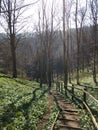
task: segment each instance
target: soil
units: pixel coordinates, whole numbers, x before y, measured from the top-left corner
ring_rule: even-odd
[[[48,98],[49,106],[46,113],[43,117],[41,121],[42,122],[39,122],[38,126],[38,130],[43,130],[43,129],[45,125],[48,121],[50,116],[50,114],[54,106],[54,101],[52,96],[50,95],[48,95]]]
[[[76,106],[74,106],[66,100],[63,99],[60,95],[60,94],[55,91],[54,90],[53,95],[55,95],[55,97],[59,105],[60,109],[60,115],[59,113],[58,119],[59,123],[57,127],[57,130],[82,130],[80,127],[80,123],[78,111],[75,107]]]
[[[60,109],[60,113],[57,120],[59,121],[59,123],[57,127],[57,130],[82,130],[80,127],[80,123],[79,119],[78,110],[71,104],[67,101],[62,98],[56,91],[52,91],[52,95],[48,95],[49,107],[46,114],[45,114],[43,118],[39,124],[38,126],[38,130],[43,130],[43,129],[45,125],[48,121],[50,116],[50,114],[54,106],[54,102],[53,97],[54,95],[59,105]]]

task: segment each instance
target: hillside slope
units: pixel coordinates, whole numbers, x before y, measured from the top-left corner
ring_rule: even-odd
[[[4,75],[0,74],[0,120],[0,130],[5,130],[3,129],[12,130],[25,130],[29,129],[32,130],[36,130],[37,128],[37,124],[42,118],[46,111],[48,106],[48,102],[46,101],[47,99],[47,95],[43,91],[47,89],[45,85],[41,90],[38,83],[26,80],[17,79],[13,79]]]

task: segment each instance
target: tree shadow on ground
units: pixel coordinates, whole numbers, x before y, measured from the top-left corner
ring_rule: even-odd
[[[10,104],[5,108],[3,109],[5,109],[3,114],[1,115],[0,120],[0,125],[1,127],[5,127],[9,124],[14,122],[14,118],[15,118],[17,112],[22,111],[24,116],[26,120],[26,124],[25,122],[23,130],[27,130],[29,123],[28,121],[29,117],[29,109],[33,102],[36,102],[43,97],[44,97],[44,96],[49,90],[50,89],[46,89],[42,90],[44,88],[37,87],[39,88],[37,88],[33,91],[32,92],[32,97],[29,102],[27,102],[17,107],[15,106],[15,102],[16,104],[18,100],[19,101],[22,97],[23,96],[20,97],[14,102]],[[38,91],[41,90],[41,92],[41,93],[38,97],[37,92]],[[31,93],[28,94],[24,96],[28,96],[30,94],[31,96]]]
[[[60,108],[59,103],[55,95],[51,92],[50,93],[52,96],[54,100],[54,102],[55,102],[57,107],[60,112],[61,117],[64,119],[65,117],[63,115],[61,107]],[[59,94],[58,96],[60,96]]]

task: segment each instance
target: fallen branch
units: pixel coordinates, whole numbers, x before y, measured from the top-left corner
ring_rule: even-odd
[[[53,130],[58,117],[59,113],[59,110],[58,112],[52,125],[50,129],[51,130]]]
[[[85,102],[82,103],[85,105],[85,106],[91,117],[94,125],[96,129],[97,130],[98,130],[98,122],[97,124],[96,120],[91,111]]]

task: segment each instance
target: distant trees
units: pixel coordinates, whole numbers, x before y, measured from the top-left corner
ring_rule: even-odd
[[[43,83],[47,83],[50,89],[51,87],[52,80],[53,74],[53,50],[54,34],[55,34],[54,31],[54,12],[55,14],[54,9],[54,3],[51,3],[51,5],[50,14],[47,13],[47,2],[46,2],[42,0],[42,8],[41,6],[42,13],[41,11],[37,14],[40,16],[38,16],[39,18],[37,32],[38,36],[37,45],[37,53],[36,53],[38,57],[36,57],[38,61],[37,63],[39,68],[40,80],[40,85],[41,87]]]
[[[62,0],[62,7],[59,11],[59,20],[57,17],[56,2],[54,5],[54,1],[50,2],[50,6],[48,8],[48,1],[42,0],[41,3],[41,7],[38,13],[38,22],[36,26],[34,26],[35,29],[32,36],[29,37],[29,35],[19,42],[18,47],[17,45],[19,36],[22,37],[23,34],[19,35],[18,36],[19,32],[23,27],[23,25],[21,25],[21,21],[20,17],[24,12],[24,7],[27,7],[24,4],[24,0],[20,1],[16,0],[10,1],[12,0],[2,0],[2,2],[0,1],[1,8],[0,23],[3,28],[7,34],[8,38],[5,43],[9,42],[10,48],[10,52],[7,50],[10,56],[10,61],[12,61],[13,73],[13,77],[17,77],[17,66],[19,71],[24,72],[30,77],[30,76],[40,82],[40,87],[44,83],[48,83],[49,89],[52,85],[53,78],[63,78],[65,90],[67,88],[68,80],[71,82],[71,78],[76,76],[77,84],[81,83],[80,82],[80,76],[85,73],[87,67],[88,74],[89,70],[93,72],[92,74],[94,82],[97,84],[98,54],[97,36],[98,32],[98,24],[97,20],[98,14],[98,0],[85,0],[84,4],[82,4],[82,0],[72,0],[70,1]],[[0,46],[1,50],[5,46]],[[7,54],[3,51],[4,53],[0,55]],[[62,17],[60,16],[62,12]],[[57,28],[58,26],[59,24],[59,28]],[[30,4],[26,5],[29,6]]]

